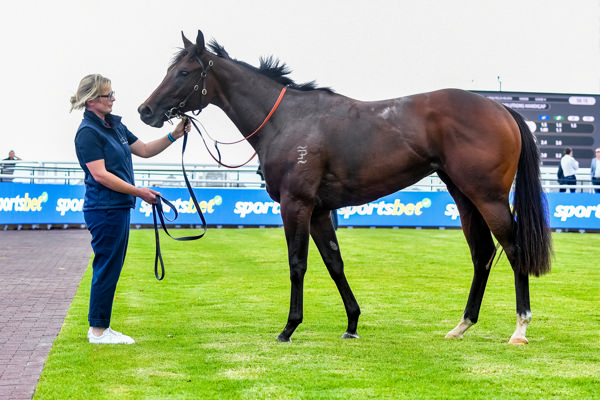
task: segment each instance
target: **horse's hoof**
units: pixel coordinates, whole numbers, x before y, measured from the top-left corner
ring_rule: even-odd
[[[359,335],[355,333],[345,332],[343,336],[342,335],[342,339],[358,339],[359,337]]]
[[[509,344],[522,345],[527,344],[529,343],[527,339],[525,338],[521,338],[511,337],[510,341],[509,339]]]
[[[463,335],[453,334],[455,333],[450,332],[444,337],[447,339],[462,339],[463,337]]]
[[[277,336],[277,340],[280,342],[284,343],[291,342],[291,337],[286,337],[281,334]]]

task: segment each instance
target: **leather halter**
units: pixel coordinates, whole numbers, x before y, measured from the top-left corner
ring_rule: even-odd
[[[206,78],[209,72],[212,68],[214,64],[212,60],[209,60],[207,66],[205,66],[201,59],[195,54],[195,60],[201,65],[202,71],[200,76],[200,80],[194,85],[192,91],[180,102],[178,106],[172,108],[165,113],[165,116],[169,119],[176,117],[180,117],[184,115],[183,109],[186,105],[192,95],[199,91],[201,85],[202,85],[200,105],[202,106],[202,98],[207,95],[206,82]],[[200,107],[197,112],[192,111],[193,115],[198,115],[201,111],[203,107]]]

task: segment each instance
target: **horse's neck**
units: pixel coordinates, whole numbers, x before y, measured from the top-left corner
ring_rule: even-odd
[[[276,102],[283,86],[263,76],[252,71],[244,70],[242,67],[226,69],[217,76],[220,84],[221,90],[214,104],[223,110],[228,117],[236,126],[244,136],[248,136],[254,132],[266,118]]]

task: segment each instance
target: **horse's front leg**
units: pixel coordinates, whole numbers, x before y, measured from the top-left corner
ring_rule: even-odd
[[[291,288],[290,307],[288,319],[285,329],[278,335],[277,339],[281,342],[291,342],[291,336],[303,319],[303,288],[304,278],[307,268],[307,262],[309,239],[309,220],[312,209],[300,202],[282,202],[281,207],[281,211],[288,249],[288,254],[290,273]]]
[[[314,210],[311,220],[311,235],[320,253],[329,273],[337,287],[343,301],[347,315],[348,321],[348,327],[342,338],[358,338],[357,329],[358,320],[360,315],[360,308],[354,296],[344,273],[344,266],[334,228],[332,222],[329,210]]]

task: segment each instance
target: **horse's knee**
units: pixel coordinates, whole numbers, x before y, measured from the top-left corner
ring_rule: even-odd
[[[333,281],[337,283],[340,282],[344,281],[346,279],[344,271],[343,266],[341,267],[328,267],[328,271]]]
[[[290,277],[291,281],[300,281],[304,279],[305,274],[307,270],[307,258],[302,259],[298,257],[293,257],[289,259]]]
[[[302,267],[291,267],[290,270],[290,280],[294,283],[299,283],[303,282],[305,274],[307,270],[306,266]]]

